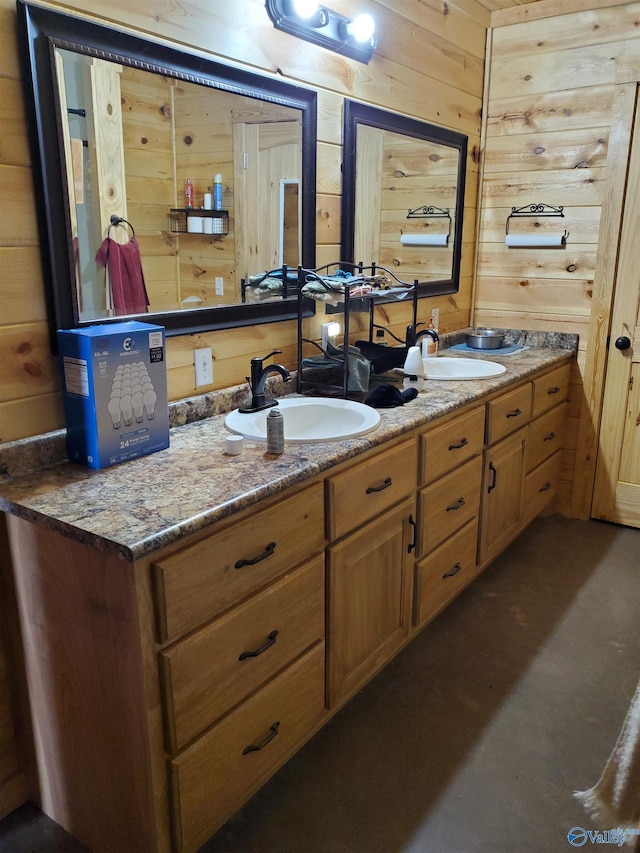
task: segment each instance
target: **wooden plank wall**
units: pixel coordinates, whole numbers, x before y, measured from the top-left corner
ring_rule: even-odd
[[[592,430],[586,419],[598,416],[587,404],[594,379],[586,369],[597,343],[593,331],[599,307],[593,300],[594,278],[604,243],[598,245],[601,211],[607,188],[608,152],[614,112],[614,90],[620,65],[640,55],[640,39],[637,34],[640,11],[639,3],[557,15],[558,6],[543,0],[535,5],[535,20],[528,20],[522,8],[493,13],[487,78],[486,117],[474,319],[477,324],[574,332],[580,335],[579,356],[572,377],[569,416],[559,509],[570,516],[589,517],[594,449],[586,438]],[[564,249],[526,249],[505,247],[505,223],[512,208],[532,203],[544,203],[564,207],[564,219],[530,218],[511,225],[510,232],[570,231]]]
[[[463,132],[469,135],[469,150],[461,289],[457,295],[422,301],[421,312],[428,315],[432,304],[440,308],[440,326],[445,330],[468,326],[471,306],[480,123],[486,29],[490,13],[474,0],[450,0],[446,3],[373,0],[367,4],[377,20],[379,45],[369,65],[354,62],[273,29],[262,0],[236,0],[232,3],[212,3],[208,0],[184,0],[179,4],[160,3],[155,0],[72,0],[51,5],[153,37],[167,40],[292,81],[315,87],[319,94],[317,205],[317,264],[336,261],[339,257],[340,221],[342,102],[349,97]],[[0,442],[57,429],[64,425],[58,368],[49,351],[45,304],[40,266],[33,191],[16,38],[15,0],[0,0],[0,304]],[[171,400],[194,394],[193,347],[213,347],[215,388],[244,381],[251,356],[283,348],[286,362],[294,366],[295,324],[280,323],[169,339],[168,350],[169,390]],[[358,7],[357,0],[335,0],[331,7],[350,16]],[[400,305],[383,312],[399,330],[405,322]],[[309,333],[318,338],[317,317]]]

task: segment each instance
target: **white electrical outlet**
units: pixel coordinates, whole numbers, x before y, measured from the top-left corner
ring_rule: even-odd
[[[210,347],[199,348],[194,350],[195,386],[199,387],[213,384],[213,368],[212,351]]]
[[[439,308],[435,308],[431,309],[431,317],[433,318],[433,322],[435,329],[439,329]]]
[[[334,322],[323,323],[321,326],[321,343],[322,349],[326,351],[329,341],[334,339],[340,332],[340,324],[334,321]]]
[[[218,296],[224,296],[224,281],[223,277],[215,276],[215,294]]]

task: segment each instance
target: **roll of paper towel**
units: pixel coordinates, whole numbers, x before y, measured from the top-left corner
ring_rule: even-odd
[[[401,234],[401,239],[400,241],[402,245],[425,246],[446,246],[448,242],[448,234],[441,233],[441,234],[436,233],[434,234]]]
[[[512,247],[559,247],[565,245],[566,237],[566,233],[544,233],[542,234],[533,234],[525,235],[507,234],[505,238],[505,245]]]

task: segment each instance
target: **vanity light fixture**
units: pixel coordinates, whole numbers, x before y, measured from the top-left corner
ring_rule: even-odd
[[[351,19],[344,16],[312,0],[266,0],[265,4],[267,12],[275,27],[283,31],[338,53],[365,63],[370,59],[376,44],[374,19],[369,14],[363,13]]]

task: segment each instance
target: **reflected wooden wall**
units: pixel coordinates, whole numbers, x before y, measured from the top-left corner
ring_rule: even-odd
[[[340,224],[342,101],[347,97],[400,112],[469,134],[469,150],[461,288],[459,294],[427,301],[440,307],[442,329],[466,327],[470,317],[478,159],[485,37],[490,14],[474,0],[453,0],[441,5],[380,0],[369,3],[380,31],[379,45],[371,62],[365,66],[274,30],[261,0],[237,0],[233,4],[194,0],[169,5],[153,0],[72,0],[59,9],[78,13],[153,37],[165,38],[283,79],[318,88],[317,260],[319,265],[339,259]],[[64,424],[57,363],[50,355],[35,213],[38,200],[34,197],[15,32],[15,0],[0,0],[0,327],[0,442],[61,428]],[[294,323],[279,323],[170,339],[168,347],[169,392],[172,400],[194,394],[193,347],[213,347],[215,388],[244,381],[251,356],[283,348],[285,361],[293,367],[295,348]],[[385,309],[384,316],[400,331],[406,323],[401,306],[392,306],[397,310]],[[353,0],[335,0],[331,7],[349,16],[359,5]],[[307,333],[317,338],[321,315],[310,325]],[[420,308],[428,317],[430,305]]]

